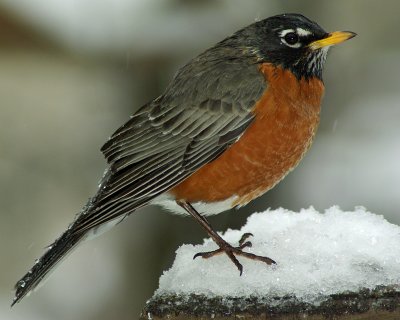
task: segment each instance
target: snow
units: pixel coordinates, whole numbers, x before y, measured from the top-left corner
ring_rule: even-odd
[[[255,236],[251,238],[253,247],[245,249],[249,252],[270,257],[278,263],[272,267],[260,262],[238,257],[244,268],[242,276],[225,254],[206,259],[198,258],[193,260],[194,253],[213,250],[217,247],[210,239],[205,239],[202,245],[182,245],[178,250],[172,267],[161,276],[156,295],[173,294],[187,295],[192,294],[203,294],[209,297],[219,296],[230,297],[280,297],[288,295],[307,302],[317,304],[332,294],[348,291],[356,291],[362,288],[374,288],[379,285],[400,284],[400,227],[387,222],[382,216],[368,212],[365,208],[357,207],[354,211],[346,212],[337,207],[333,207],[320,214],[313,208],[303,209],[298,213],[283,209],[271,210],[251,215],[241,230],[229,230],[221,236],[235,246],[243,233],[250,232]]]

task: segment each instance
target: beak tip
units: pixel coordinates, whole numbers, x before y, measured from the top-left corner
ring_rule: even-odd
[[[357,33],[350,31],[345,31],[349,34],[349,38],[347,39],[355,38],[353,37],[357,36]]]

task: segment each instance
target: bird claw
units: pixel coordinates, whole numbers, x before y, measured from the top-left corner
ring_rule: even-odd
[[[207,259],[214,256],[224,252],[224,250],[220,248],[219,249],[211,251],[205,252],[200,252],[195,254],[193,258],[194,259],[198,258],[196,257],[201,257],[205,259]]]
[[[241,276],[243,271],[243,267],[239,261],[237,260],[236,255],[245,257],[250,259],[255,260],[261,261],[269,265],[277,263],[270,258],[256,255],[251,253],[244,252],[241,250],[247,247],[252,247],[252,243],[249,241],[245,241],[250,237],[254,235],[250,233],[244,233],[239,241],[239,247],[233,247],[225,241],[219,244],[220,248],[212,251],[196,253],[193,258],[201,257],[207,259],[222,253],[226,253],[230,259],[237,267]]]
[[[239,241],[239,246],[242,246],[249,237],[253,237],[254,235],[251,233],[244,233]],[[250,242],[249,242],[250,244],[252,243]]]

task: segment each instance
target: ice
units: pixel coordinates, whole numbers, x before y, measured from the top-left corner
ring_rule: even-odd
[[[172,267],[161,276],[156,295],[169,294],[203,294],[207,296],[242,297],[255,296],[262,297],[293,296],[308,303],[318,303],[329,295],[349,291],[357,291],[362,288],[374,288],[379,285],[400,284],[400,227],[389,223],[381,216],[368,212],[365,208],[359,207],[350,212],[345,212],[335,206],[321,213],[312,208],[302,210],[298,213],[283,209],[271,210],[251,215],[242,230],[229,230],[221,236],[235,246],[243,233],[250,232],[254,234],[252,241],[253,247],[245,249],[249,252],[270,257],[278,263],[273,267],[260,262],[238,257],[244,268],[242,276],[225,254],[208,259],[192,259],[196,252],[215,250],[216,246],[210,239],[206,239],[202,245],[183,245],[178,250]]]

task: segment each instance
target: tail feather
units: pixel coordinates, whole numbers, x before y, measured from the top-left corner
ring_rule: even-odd
[[[26,295],[36,288],[37,286],[55,266],[59,262],[81,241],[85,233],[79,234],[74,234],[71,229],[68,229],[52,244],[40,259],[36,260],[32,268],[16,283],[15,288],[16,291],[14,299],[11,305],[12,306],[21,300]]]
[[[106,212],[109,206],[105,205],[101,208],[98,207],[101,201],[105,187],[111,175],[111,171],[107,169],[100,183],[98,191],[94,197],[89,200],[76,217],[74,222],[69,227],[53,244],[49,246],[47,250],[40,259],[38,259],[32,267],[15,285],[15,296],[11,306],[15,304],[37,287],[38,285],[61,260],[78,245],[81,241],[95,237],[122,221],[127,216],[138,208],[144,205],[145,202],[133,202],[135,203],[125,202],[121,207],[117,215],[113,212]],[[86,228],[81,228],[87,226],[87,220],[91,224]]]
[[[62,235],[51,244],[41,258],[37,259],[31,269],[15,284],[15,296],[12,302],[11,306],[15,305],[18,302],[25,296],[34,290],[42,282],[45,277],[49,275],[49,272],[53,270],[57,264],[71,252],[73,248],[77,246],[81,241],[86,239],[88,234],[95,230],[79,231],[77,233],[77,229],[82,220],[94,210],[96,201],[101,196],[103,188],[107,181],[110,175],[110,171],[106,170],[99,185],[99,189],[95,196],[89,199],[86,205],[82,208],[81,212],[77,214],[75,220]]]

